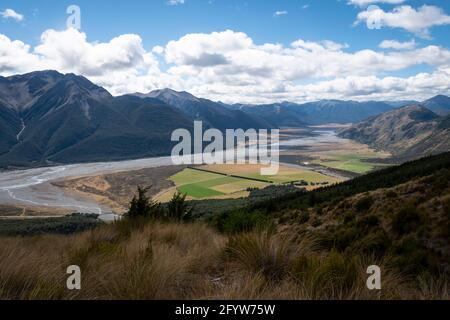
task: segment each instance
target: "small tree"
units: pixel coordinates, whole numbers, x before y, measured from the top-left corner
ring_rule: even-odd
[[[180,221],[187,220],[191,217],[192,210],[186,201],[186,194],[181,194],[180,192],[176,192],[170,201],[167,206],[167,211],[168,209],[167,215],[169,219],[174,220]]]
[[[134,195],[133,199],[131,200],[129,209],[126,215],[126,217],[133,219],[134,218],[144,217],[145,218],[154,218],[158,217],[161,213],[161,205],[149,198],[146,194],[152,187],[146,187],[146,188],[138,186],[137,189],[137,195]]]

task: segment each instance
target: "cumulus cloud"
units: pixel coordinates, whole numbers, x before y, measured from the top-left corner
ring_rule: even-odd
[[[18,13],[12,9],[5,9],[5,10],[0,12],[0,16],[1,16],[6,19],[12,19],[19,22],[24,20],[25,19],[24,15]]]
[[[42,34],[39,45],[33,48],[22,42],[0,35],[0,74],[4,76],[38,70],[53,69],[66,73],[71,72],[83,75],[116,95],[134,92],[146,92],[156,89],[168,87],[178,90],[185,90],[202,97],[229,102],[259,103],[286,100],[298,102],[323,98],[356,99],[403,97],[414,98],[450,88],[450,53],[448,49],[432,45],[421,48],[392,40],[379,44],[387,50],[369,50],[349,51],[348,45],[327,40],[315,42],[299,39],[286,46],[274,43],[257,44],[245,33],[228,30],[220,32],[189,34],[163,45],[156,46],[151,50],[145,50],[140,35],[132,34],[121,35],[106,42],[90,42],[86,34],[74,29],[62,31],[48,30]],[[392,72],[422,64],[428,64],[435,71],[408,78],[386,76]]]
[[[161,86],[168,86],[170,82],[177,83],[173,79],[167,80],[167,76],[160,74],[159,63],[152,52],[147,52],[143,47],[142,40],[139,35],[131,34],[121,35],[112,39],[108,42],[89,42],[85,33],[72,28],[63,31],[47,30],[41,35],[40,44],[33,49],[21,41],[13,41],[4,35],[0,35],[0,71],[3,76],[39,70],[54,69],[64,73],[72,72],[83,75],[100,85],[104,86],[114,94],[159,88]]]
[[[356,23],[365,22],[369,29],[379,29],[385,27],[396,28],[400,28],[419,35],[423,37],[429,37],[429,29],[434,26],[446,25],[450,24],[450,17],[441,8],[434,6],[424,5],[416,9],[408,5],[404,5],[396,8],[389,12],[385,11],[377,6],[373,5],[358,14]]]
[[[30,52],[31,48],[30,46],[22,42],[17,40],[13,41],[4,35],[0,33],[0,74],[9,75],[17,73],[21,73],[34,70],[35,69],[41,69],[43,65],[38,57]]]
[[[107,43],[88,43],[86,34],[72,28],[64,31],[46,30],[41,37],[41,44],[35,48],[35,53],[42,57],[49,63],[55,66],[60,70],[74,70],[79,73],[89,76],[95,76],[101,73],[112,72],[119,70],[126,70],[144,68],[148,67],[145,58],[146,51],[144,50],[140,36],[133,34],[122,35],[111,40]]]
[[[415,40],[414,39],[410,40],[412,41],[402,42],[395,40],[386,40],[382,41],[379,45],[379,47],[385,49],[404,50],[410,50],[416,48],[417,44]]]
[[[311,42],[300,39],[294,42],[288,47],[277,44],[269,44],[257,45],[245,34],[228,30],[220,33],[202,34],[191,34],[183,37],[179,40],[169,42],[164,51],[165,62],[175,65],[168,71],[183,76],[192,76],[216,79],[221,77],[232,78],[249,78],[254,79],[268,77],[292,81],[299,79],[312,78],[335,77],[341,75],[367,75],[379,72],[396,71],[421,63],[434,65],[450,62],[450,52],[446,49],[435,46],[431,46],[405,52],[379,52],[371,50],[362,50],[350,53],[345,50],[348,46],[331,41]],[[212,64],[201,61],[212,56],[220,56],[225,63]]]
[[[448,93],[450,86],[448,82],[450,75],[450,67],[444,67],[430,73],[421,73],[407,78],[395,77],[378,77],[374,76],[360,77],[350,76],[298,87],[295,89],[307,93],[307,98],[313,100],[325,97],[330,99],[346,97],[350,99],[361,100],[399,100],[407,98],[411,98],[419,100],[425,100],[431,96],[443,93]]]

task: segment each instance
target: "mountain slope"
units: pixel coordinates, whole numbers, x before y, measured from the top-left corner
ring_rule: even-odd
[[[34,72],[23,75],[18,75],[6,78],[0,76],[0,103],[18,112],[25,110],[31,107],[38,98],[42,95],[58,81],[64,76],[56,71],[45,71],[43,72]]]
[[[435,113],[441,116],[445,116],[450,115],[450,97],[448,97],[443,95],[439,95],[423,102],[422,104],[429,109]]]
[[[170,141],[171,132],[178,128],[192,128],[192,122],[175,109],[158,100],[137,99],[134,102],[125,98],[114,98],[106,90],[93,84],[85,78],[69,74],[57,76],[58,80],[50,86],[46,83],[43,88],[39,89],[36,97],[30,100],[33,104],[25,108],[21,108],[3,107],[6,111],[1,113],[0,122],[1,129],[7,139],[3,140],[1,145],[3,152],[0,156],[0,166],[24,166],[93,161],[109,161],[170,154],[173,145]],[[43,72],[24,75],[24,79],[15,76],[14,81],[20,84],[34,82],[33,77],[46,79],[52,76]],[[17,140],[17,135],[21,129],[21,118],[24,122],[25,128]]]
[[[442,126],[443,120],[437,115],[426,108],[421,106],[409,106],[384,113],[344,130],[339,133],[341,137],[355,140],[369,145],[375,148],[389,151],[396,156],[402,158],[411,159],[430,154],[436,154],[450,150],[450,131]]]
[[[21,122],[18,114],[14,111],[4,105],[0,102],[0,154],[1,155],[8,152],[12,146],[14,146],[17,142],[17,136],[21,129]]]

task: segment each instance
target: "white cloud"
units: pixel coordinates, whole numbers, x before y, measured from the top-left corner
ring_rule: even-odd
[[[276,11],[274,14],[275,17],[278,17],[283,16],[288,14],[288,11],[282,10],[284,11]]]
[[[24,15],[18,13],[12,9],[5,9],[5,10],[0,12],[0,14],[3,18],[7,19],[11,19],[15,20],[19,22],[24,20]]]
[[[173,6],[180,5],[185,3],[185,0],[167,0],[167,4],[171,6]]]
[[[402,42],[395,40],[386,40],[382,41],[379,45],[379,47],[385,49],[404,50],[410,50],[416,48],[417,44],[415,40],[413,39],[410,41],[406,42]]]
[[[424,100],[434,95],[448,93],[450,89],[449,78],[450,80],[450,67],[443,67],[431,73],[420,73],[414,76],[405,78],[397,77],[384,77],[382,78],[374,76],[360,77],[351,76],[298,87],[296,89],[307,94],[308,99],[313,100],[323,98],[332,99],[337,98],[341,99],[343,98],[359,100],[394,100],[409,99]]]
[[[230,77],[246,77],[255,79],[268,77],[293,81],[298,79],[332,77],[347,75],[368,75],[380,72],[396,71],[422,63],[434,65],[450,62],[450,51],[434,46],[403,52],[379,52],[371,50],[362,50],[351,53],[346,52],[347,45],[330,41],[310,42],[301,39],[293,42],[289,48],[278,44],[269,44],[257,45],[245,34],[228,30],[220,33],[186,35],[177,41],[171,41],[165,48],[166,63],[175,65],[169,70],[181,76],[213,77],[218,78],[223,76]]]
[[[13,41],[4,35],[0,33],[0,74],[8,75],[41,69],[42,65],[40,59],[35,55],[30,52],[31,47],[21,41]]]
[[[445,25],[450,24],[450,16],[446,15],[444,11],[440,8],[435,6],[425,5],[421,6],[417,10],[408,5],[397,7],[390,12],[386,12],[377,6],[370,6],[367,10],[363,11],[358,14],[356,23],[366,22],[368,29],[379,29],[384,27],[397,28],[401,28],[424,37],[429,36],[429,29],[434,26]]]
[[[166,87],[178,90],[185,90],[202,97],[229,102],[242,102],[255,103],[288,100],[298,102],[323,98],[356,99],[403,97],[412,98],[431,95],[437,92],[443,93],[450,88],[450,50],[432,45],[421,48],[405,48],[401,51],[384,50],[380,51],[369,50],[349,51],[347,45],[328,40],[316,42],[299,39],[286,46],[274,43],[257,44],[245,33],[228,30],[206,34],[188,34],[177,40],[146,50],[139,35],[131,34],[120,35],[107,42],[89,42],[86,34],[73,29],[62,31],[48,30],[42,34],[39,45],[34,48],[20,41],[13,41],[0,33],[0,74],[4,76],[38,70],[53,69],[66,73],[71,72],[83,75],[117,95],[136,91],[143,92]],[[385,76],[391,72],[401,70],[425,63],[436,71],[407,78]],[[394,41],[384,43],[386,49],[398,49],[405,44]]]
[[[351,4],[359,6],[367,6],[373,4],[379,3],[396,4],[400,4],[405,2],[407,0],[348,0],[348,3]]]
[[[112,72],[119,70],[126,70],[147,67],[145,59],[146,52],[143,48],[140,36],[133,34],[122,35],[111,40],[107,43],[89,43],[85,33],[80,32],[72,28],[64,31],[46,30],[41,37],[41,44],[35,48],[35,53],[42,57],[50,64],[55,66],[60,70],[74,70],[79,73],[89,76],[97,76],[99,73]]]

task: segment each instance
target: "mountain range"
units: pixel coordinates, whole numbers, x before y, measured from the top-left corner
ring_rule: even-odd
[[[231,107],[262,118],[275,127],[287,127],[307,125],[317,125],[333,123],[342,124],[355,123],[363,120],[375,115],[391,110],[395,107],[385,102],[377,102],[373,101],[363,102],[333,100],[321,100],[323,101],[312,102],[304,104],[299,104],[288,102],[284,102],[275,104],[259,105],[234,105]]]
[[[215,128],[222,131],[231,128],[240,128],[246,130],[250,128],[260,129],[273,127],[264,118],[256,117],[243,111],[231,108],[226,108],[224,104],[205,99],[198,98],[187,92],[179,92],[169,89],[155,90],[147,94],[136,93],[131,96],[143,98],[150,98],[157,99],[165,103],[174,107],[191,119],[202,121],[206,128]]]
[[[169,154],[174,144],[169,140],[174,129],[183,128],[192,130],[194,120],[201,120],[206,128],[231,129],[298,127],[331,123],[356,123],[412,103],[411,101],[384,102],[369,101],[364,102],[329,100],[300,104],[286,102],[264,105],[226,104],[196,97],[187,92],[179,92],[169,89],[157,90],[146,94],[138,93],[114,97],[105,89],[94,84],[84,77],[71,74],[62,74],[55,71],[40,71],[26,74],[0,78],[0,167],[23,167],[82,162],[111,161],[165,155]],[[421,104],[433,111],[435,116],[444,116],[450,113],[450,97],[438,96]]]

